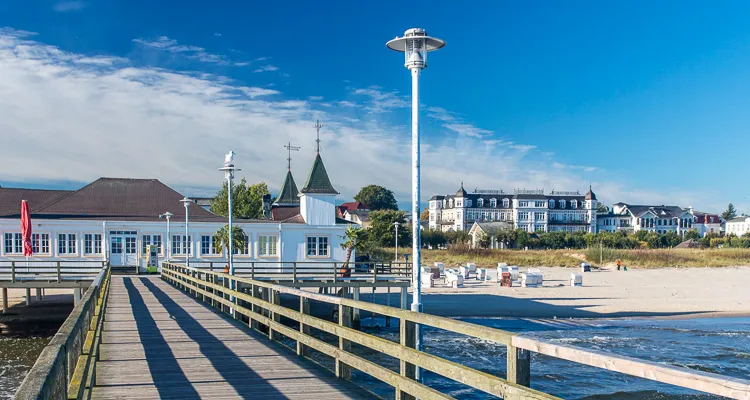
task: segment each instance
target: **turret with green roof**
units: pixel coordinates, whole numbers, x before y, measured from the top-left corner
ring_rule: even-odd
[[[333,187],[331,183],[319,152],[316,156],[315,160],[305,185],[300,192],[303,194],[330,194],[335,195],[339,194]]]
[[[299,192],[293,177],[291,170],[289,169],[287,173],[279,194],[273,203],[274,206],[299,206],[300,202],[298,196]]]

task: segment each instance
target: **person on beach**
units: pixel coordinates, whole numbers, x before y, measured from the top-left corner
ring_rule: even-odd
[[[618,258],[616,261],[617,266],[617,270],[620,271],[621,269],[621,265],[622,263],[620,259]]]

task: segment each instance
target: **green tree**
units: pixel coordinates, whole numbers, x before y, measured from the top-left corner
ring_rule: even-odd
[[[662,240],[663,244],[667,247],[674,247],[681,243],[682,239],[676,232],[672,231],[668,231],[663,235]]]
[[[652,249],[657,249],[663,247],[662,243],[662,239],[660,235],[655,232],[648,232],[645,238],[649,248]]]
[[[688,240],[692,239],[694,240],[698,240],[700,239],[700,235],[697,230],[693,229],[686,231],[683,236],[684,240]]]
[[[471,239],[471,237],[467,231],[450,231],[446,233],[446,238],[448,243],[456,245],[459,244],[464,244],[468,243]]]
[[[398,241],[400,246],[407,246],[411,241],[411,231],[410,226],[407,226],[404,212],[391,210],[380,210],[370,212],[371,223],[367,230],[367,240],[380,247],[391,247],[395,246],[395,232],[394,223],[396,222],[400,224],[398,231]]]
[[[342,277],[351,277],[351,270],[349,266],[351,256],[354,251],[357,247],[359,242],[362,230],[361,228],[356,228],[351,225],[350,224],[344,233],[341,237],[342,239],[341,246],[346,252],[344,265],[343,263],[341,270]]]
[[[262,202],[263,195],[269,194],[268,186],[263,182],[252,185],[248,185],[245,178],[242,178],[240,182],[233,185],[232,197],[233,207],[233,217],[248,219],[259,219],[263,218]],[[210,211],[215,214],[226,217],[228,216],[227,187],[227,183],[225,182],[212,200],[210,207]]]
[[[484,232],[481,232],[478,236],[477,241],[477,245],[481,248],[485,249],[489,248],[489,247],[491,243],[491,237]]]
[[[379,185],[367,185],[360,190],[354,197],[354,199],[366,205],[371,211],[382,210],[398,210],[398,206],[393,192]]]
[[[530,246],[531,242],[531,238],[530,234],[526,231],[522,229],[517,229],[515,232],[515,242],[517,247],[522,248],[529,246]]]
[[[424,229],[421,233],[421,242],[423,247],[436,247],[448,244],[445,233],[439,230],[428,229]]]
[[[215,250],[220,253],[227,249],[228,249],[229,237],[228,233],[229,229],[229,225],[225,225],[213,234]],[[233,236],[232,245],[233,249],[239,249],[245,246],[245,241],[246,235],[242,229],[239,226],[233,225],[232,230],[232,238]]]
[[[736,209],[732,203],[729,203],[726,210],[721,214],[721,217],[726,221],[736,217],[737,215]]]
[[[609,208],[605,205],[601,203],[597,203],[596,210],[597,213],[607,213],[609,212]]]

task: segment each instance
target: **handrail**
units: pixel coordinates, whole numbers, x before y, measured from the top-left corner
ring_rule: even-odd
[[[110,269],[106,266],[98,274],[84,295],[47,346],[43,350],[16,393],[14,398],[19,400],[36,399],[79,399],[88,397],[87,391],[93,385],[95,369],[93,365],[98,357],[98,351],[108,296],[110,281]]]
[[[178,264],[164,263],[162,267],[162,278],[203,300],[219,306],[228,312],[248,317],[250,325],[257,328],[262,325],[272,339],[279,333],[296,341],[298,354],[305,355],[306,347],[313,348],[336,359],[336,374],[345,379],[348,375],[348,368],[356,368],[396,388],[401,393],[401,398],[451,398],[424,385],[413,379],[415,366],[425,369],[488,393],[508,399],[552,399],[556,397],[529,389],[530,363],[530,351],[561,359],[734,399],[750,399],[750,381],[676,367],[671,367],[627,357],[570,346],[563,346],[509,332],[452,319],[339,297],[313,293],[280,285],[198,268],[188,268]],[[507,345],[508,353],[508,373],[505,380],[413,348],[413,330],[416,323]],[[351,316],[354,309],[369,311],[401,320],[400,343],[395,343],[351,328]],[[363,359],[349,352],[350,343],[356,343],[400,360],[401,368],[400,375],[368,360]],[[308,315],[310,299],[338,306],[339,324]],[[334,346],[308,335],[311,327],[339,337],[339,347]],[[300,309],[296,310],[280,306],[278,300],[281,293],[300,297]],[[251,294],[229,289],[229,281],[250,286]],[[279,322],[280,315],[301,324],[298,331]]]
[[[0,282],[10,282],[14,283],[18,282],[41,281],[56,281],[59,283],[63,281],[87,281],[94,280],[107,266],[107,262],[99,260],[73,261],[30,261],[27,265],[27,261],[0,260]]]

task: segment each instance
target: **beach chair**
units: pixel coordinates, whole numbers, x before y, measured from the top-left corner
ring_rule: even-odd
[[[461,276],[465,279],[469,279],[470,275],[470,268],[467,266],[460,266],[459,268],[459,272]]]
[[[581,264],[581,272],[590,272],[591,268],[591,266],[589,263],[583,262]]]
[[[471,262],[466,264],[469,269],[469,272],[472,273],[476,273],[476,271],[477,267],[475,263]]]
[[[446,282],[450,287],[457,288],[463,287],[463,281],[464,281],[463,277],[458,270],[453,269],[445,270],[445,274]]]
[[[493,269],[487,268],[485,273],[485,277],[484,281],[487,282],[492,282],[497,283],[500,275],[499,276],[498,271],[497,269]]]
[[[571,273],[570,284],[570,285],[574,287],[577,286],[582,286],[582,274],[578,273]]]
[[[421,279],[421,283],[423,288],[433,288],[434,286],[434,277],[430,267],[422,267]]]
[[[440,276],[444,275],[444,263],[440,262],[435,262],[434,265],[435,267],[439,268],[439,270]]]
[[[517,266],[509,266],[509,267],[511,274],[511,280],[515,282],[515,281],[519,281],[519,272],[520,274],[519,267]]]
[[[477,268],[477,274],[476,276],[477,280],[483,281],[486,280],[487,270],[487,268]]]
[[[520,273],[521,287],[541,287],[543,283],[543,277],[541,273],[533,272],[531,270],[525,273]]]

